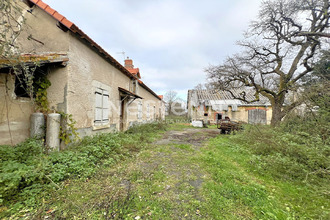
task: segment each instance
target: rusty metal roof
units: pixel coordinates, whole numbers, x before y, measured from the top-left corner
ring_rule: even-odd
[[[236,103],[240,105],[270,105],[269,100],[265,97],[261,95],[260,96],[260,100],[251,103],[247,102],[245,102],[235,99],[234,98],[230,93],[231,92],[220,90],[190,90],[189,93],[190,99],[197,104],[205,103],[206,105],[210,105],[211,101],[222,101],[226,99],[227,103],[233,102],[231,103]],[[252,89],[246,88],[245,89],[241,88],[242,89],[233,89],[231,90],[234,95],[238,97],[242,97],[243,92],[245,93],[247,101],[251,101],[255,100],[254,92]]]
[[[22,63],[29,65],[30,64],[40,64],[55,63],[59,63],[63,65],[67,65],[65,63],[69,61],[68,55],[65,53],[43,53],[39,54],[21,54],[20,56],[16,57],[12,57],[11,59],[7,59],[1,58],[0,61],[0,68],[13,66],[18,65]]]
[[[121,87],[118,87],[118,90],[122,93],[129,96],[136,98],[143,99],[141,96],[139,96],[136,94]]]

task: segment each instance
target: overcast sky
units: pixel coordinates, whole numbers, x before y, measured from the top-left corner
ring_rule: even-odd
[[[248,27],[251,20],[256,19],[261,0],[92,0],[42,0],[75,24],[123,65],[124,55],[119,52],[125,52],[125,56],[133,59],[134,66],[140,68],[142,80],[158,94],[164,94],[170,90],[177,91],[181,98],[186,99],[187,90],[192,89],[199,83],[205,82],[206,75],[204,69],[211,64],[219,64],[229,55],[238,52],[240,48],[234,44],[238,40],[243,39],[243,33]]]

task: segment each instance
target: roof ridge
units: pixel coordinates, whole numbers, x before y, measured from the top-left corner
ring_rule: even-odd
[[[93,40],[77,26],[74,23],[67,19],[61,14],[45,3],[41,0],[27,0],[30,2],[34,4],[43,10],[50,15],[64,26],[74,33],[78,34],[82,38],[86,40],[90,45],[91,46],[97,49],[99,53],[103,55],[105,59],[107,59],[118,69],[127,76],[138,80],[138,77],[131,73],[122,65],[107,52],[98,44]],[[142,86],[159,99],[158,95],[156,93],[143,83]]]

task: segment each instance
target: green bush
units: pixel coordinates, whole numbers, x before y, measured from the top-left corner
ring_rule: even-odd
[[[36,159],[37,157],[43,160],[43,146],[41,141],[33,139],[28,139],[23,143],[19,144],[14,147],[10,146],[0,146],[0,200],[1,204],[3,200],[11,197],[19,193],[22,189],[31,185],[35,182],[40,182],[42,179],[42,172],[40,172],[41,165],[40,161]]]
[[[272,175],[273,177],[296,181],[313,181],[313,183],[318,183],[319,179],[327,181],[329,177],[329,172],[330,162],[328,159],[330,155],[330,146],[324,143],[323,138],[319,135],[310,134],[302,131],[299,131],[288,133],[286,129],[281,128],[273,128],[266,126],[247,126],[245,130],[238,135],[232,137],[232,140],[237,141],[254,154],[253,160],[251,162],[251,168],[265,175]]]
[[[78,144],[70,146],[66,150],[59,152],[52,152],[48,154],[45,153],[43,143],[39,140],[33,139],[29,139],[22,143],[15,146],[0,146],[0,205],[9,205],[17,200],[16,207],[20,207],[28,204],[32,206],[37,205],[37,196],[44,190],[51,186],[58,187],[60,182],[69,178],[88,178],[97,172],[98,168],[104,165],[109,165],[122,158],[130,155],[132,151],[137,151],[153,138],[158,130],[165,130],[165,124],[159,123],[154,123],[133,127],[124,133],[114,133],[102,134],[91,137],[86,137]]]

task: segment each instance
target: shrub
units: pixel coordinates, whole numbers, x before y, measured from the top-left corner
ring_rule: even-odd
[[[307,180],[311,182],[313,178],[315,184],[321,179],[327,181],[329,174],[330,161],[328,160],[330,153],[330,146],[325,143],[320,135],[312,135],[303,131],[299,131],[288,133],[286,129],[281,128],[273,128],[266,126],[259,127],[253,126],[247,126],[245,130],[240,134],[232,137],[232,140],[239,142],[254,154],[254,158],[251,162],[252,169],[255,170],[265,175],[271,175],[277,178],[302,181]]]
[[[69,178],[86,178],[91,176],[97,171],[100,166],[112,164],[115,161],[130,155],[134,145],[134,151],[138,151],[145,143],[152,140],[152,138],[157,131],[165,129],[165,124],[159,123],[154,123],[133,127],[124,133],[114,133],[102,134],[91,137],[86,137],[78,144],[70,146],[66,150],[59,152],[44,153],[44,146],[40,140],[33,139],[29,139],[22,143],[15,146],[0,146],[0,204],[9,204],[15,200],[20,201],[16,204],[23,203],[28,203],[33,206],[37,201],[36,196],[45,189],[51,185],[58,187],[58,183]]]

